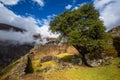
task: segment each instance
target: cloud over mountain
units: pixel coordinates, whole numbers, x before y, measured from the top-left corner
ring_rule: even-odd
[[[120,3],[120,0],[94,0],[94,4],[95,8],[99,10],[100,14],[100,18],[104,21],[104,23],[107,28],[107,30],[110,30],[112,28],[120,25],[120,5],[119,7]]]
[[[47,19],[39,20],[34,18],[30,16],[27,17],[23,16],[17,15],[12,11],[7,8],[1,3],[0,4],[0,23],[3,23],[11,25],[25,30],[27,31],[23,33],[21,32],[15,32],[11,30],[10,31],[6,31],[0,30],[0,39],[3,40],[12,40],[20,42],[20,43],[33,42],[35,41],[33,37],[34,34],[41,34],[42,38],[47,37],[55,37],[57,36],[53,34],[48,30],[49,26],[49,23],[52,16],[48,16],[48,18]],[[42,26],[38,26],[38,24],[42,24]]]
[[[21,0],[0,0],[0,2],[1,2],[6,5],[15,5]]]
[[[50,21],[53,17],[55,15],[47,16],[47,18],[45,19],[37,19],[34,17],[33,17],[30,15],[26,17],[26,16],[17,15],[14,11],[13,9],[13,11],[7,8],[6,5],[14,5],[18,4],[19,1],[22,1],[20,0],[0,0],[0,23],[3,23],[11,25],[19,28],[22,29],[26,30],[26,32],[22,33],[24,32],[16,32],[11,30],[7,31],[0,30],[0,41],[1,39],[4,40],[10,40],[19,41],[20,43],[31,42],[36,41],[33,37],[34,34],[41,34],[42,38],[49,37],[56,37],[59,35],[52,34],[49,30],[49,25]],[[120,15],[119,17],[120,12],[120,8],[119,3],[120,5],[120,0],[94,0],[94,2],[93,2],[96,9],[98,9],[100,13],[100,17],[104,22],[104,23],[108,30],[115,26],[116,26],[120,25]],[[76,0],[73,0],[73,4],[70,5],[70,4],[66,6],[66,9],[72,9],[70,10],[79,9],[77,8],[84,4],[86,3],[76,4],[75,6]],[[44,1],[42,0],[32,0],[32,2],[37,2],[40,6],[44,6]],[[47,14],[46,14],[47,12],[42,15],[49,15]],[[21,7],[20,5],[19,7]],[[63,7],[65,7],[64,5]],[[37,42],[39,42],[38,40]]]

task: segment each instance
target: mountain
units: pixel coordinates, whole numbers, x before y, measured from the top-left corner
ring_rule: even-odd
[[[12,30],[18,32],[22,32],[26,31],[26,30],[19,28],[6,24],[0,23],[0,30],[6,30],[4,31]]]
[[[120,26],[116,26],[118,27],[115,27],[108,31],[110,33],[114,36],[120,36]]]
[[[26,30],[16,27],[6,24],[0,23],[0,30],[9,31],[7,30],[12,30],[16,32],[22,32],[26,31]]]
[[[29,52],[32,47],[33,49],[33,45],[32,44],[14,44],[10,43],[13,41],[3,40],[5,41],[1,40],[0,41],[0,70],[7,66],[8,65],[12,62],[13,62],[18,59],[22,56],[23,56]],[[26,30],[13,26],[6,24],[0,23],[0,30],[3,31],[7,31],[11,30],[15,32],[25,32]],[[15,43],[15,41],[13,42]]]

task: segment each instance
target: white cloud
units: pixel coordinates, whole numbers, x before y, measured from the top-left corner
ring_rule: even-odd
[[[0,4],[1,5],[0,8],[0,23],[6,23],[10,25],[16,26],[23,29],[33,32],[36,31],[36,30],[38,26],[36,25],[37,23],[35,19],[29,16],[30,17],[26,17],[18,15],[17,15],[13,12],[5,7],[3,6],[5,5]],[[34,26],[34,27],[33,28],[33,26]]]
[[[94,7],[95,5],[96,9],[98,9],[100,13],[100,16],[104,22],[104,23],[107,28],[107,30],[110,30],[112,28],[120,25],[120,5],[119,7],[120,3],[120,0],[95,0],[94,3]]]
[[[31,0],[35,2],[37,2],[42,8],[44,5],[44,1],[42,0]]]
[[[72,5],[68,4],[70,5],[65,6],[65,9],[71,9],[72,7]]]
[[[71,10],[76,10],[80,7],[86,4],[87,3],[81,3],[83,4],[78,4]]]
[[[19,44],[29,43],[36,42],[30,32],[23,32],[25,33],[11,31],[4,31],[0,30],[0,40],[4,40],[2,41],[7,40],[8,40],[12,42],[14,42],[15,41],[21,43]]]
[[[94,0],[94,4],[97,9],[101,9],[102,8],[107,4],[113,0]]]
[[[53,19],[53,16],[56,16],[54,14],[50,16],[47,16],[47,19],[45,19],[41,20],[42,24],[41,22],[42,26],[41,28],[40,26],[41,34],[43,37],[58,37],[58,34],[54,34],[50,31],[49,30],[49,26],[50,28],[49,24],[52,17]]]
[[[6,5],[15,5],[21,0],[0,0],[0,2],[1,2]]]
[[[22,16],[18,15],[17,15],[12,11],[7,8],[2,4],[0,2],[0,23],[3,23],[18,27],[19,28],[21,28],[27,30],[27,32],[21,33],[22,32],[7,31],[8,32],[4,31],[0,31],[0,39],[3,40],[9,40],[18,41],[19,43],[34,42],[35,40],[33,39],[33,35],[35,34],[39,34],[37,33],[41,34],[42,38],[49,37],[57,37],[57,36],[53,34],[48,30],[49,28],[49,24],[51,17],[52,16],[48,16],[48,18],[43,20],[39,20],[32,17],[31,16],[27,17]],[[40,23],[43,25],[40,27],[36,24],[38,24]]]
[[[77,10],[79,7],[80,6],[76,6],[71,10]]]

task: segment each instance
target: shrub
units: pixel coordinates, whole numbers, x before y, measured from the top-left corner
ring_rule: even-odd
[[[120,56],[120,37],[117,37],[113,38],[113,44],[115,48],[118,53],[118,56]]]
[[[109,45],[105,48],[104,53],[105,53],[104,56],[110,56],[117,57],[118,53],[113,45]]]

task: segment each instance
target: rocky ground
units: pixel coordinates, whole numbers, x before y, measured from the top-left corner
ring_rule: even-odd
[[[88,67],[82,64],[81,56],[78,54],[76,54],[75,49],[72,49],[71,46],[68,53],[67,50],[65,50],[61,51],[61,53],[59,52],[60,48],[52,45],[53,48],[50,48],[50,45],[46,47],[44,46],[40,47],[42,46],[38,46],[40,45],[36,46],[26,55],[22,57],[18,60],[17,64],[14,65],[15,62],[8,66],[3,74],[6,74],[2,76],[5,77],[9,76],[7,77],[9,78],[4,78],[3,80],[23,80],[119,80],[120,78],[120,58],[106,57],[104,59],[100,59],[88,60],[88,62],[92,65],[93,65],[92,67]],[[45,50],[49,49],[48,50],[48,51]],[[101,65],[98,65],[99,63]],[[97,67],[94,66],[96,66],[97,64]]]
[[[95,67],[93,68],[82,65],[80,64],[82,63],[77,63],[81,61],[80,60],[78,56],[77,57],[73,54],[65,53],[61,53],[63,54],[60,54],[52,56],[47,56],[40,59],[33,59],[32,61],[34,72],[31,74],[29,74],[25,76],[24,77],[25,80],[36,80],[34,79],[39,80],[119,80],[120,78],[120,66],[119,68],[120,62],[120,58],[111,59],[110,62],[110,64],[104,63],[100,66],[99,67]],[[76,57],[76,60],[74,61],[75,58],[73,57]]]

